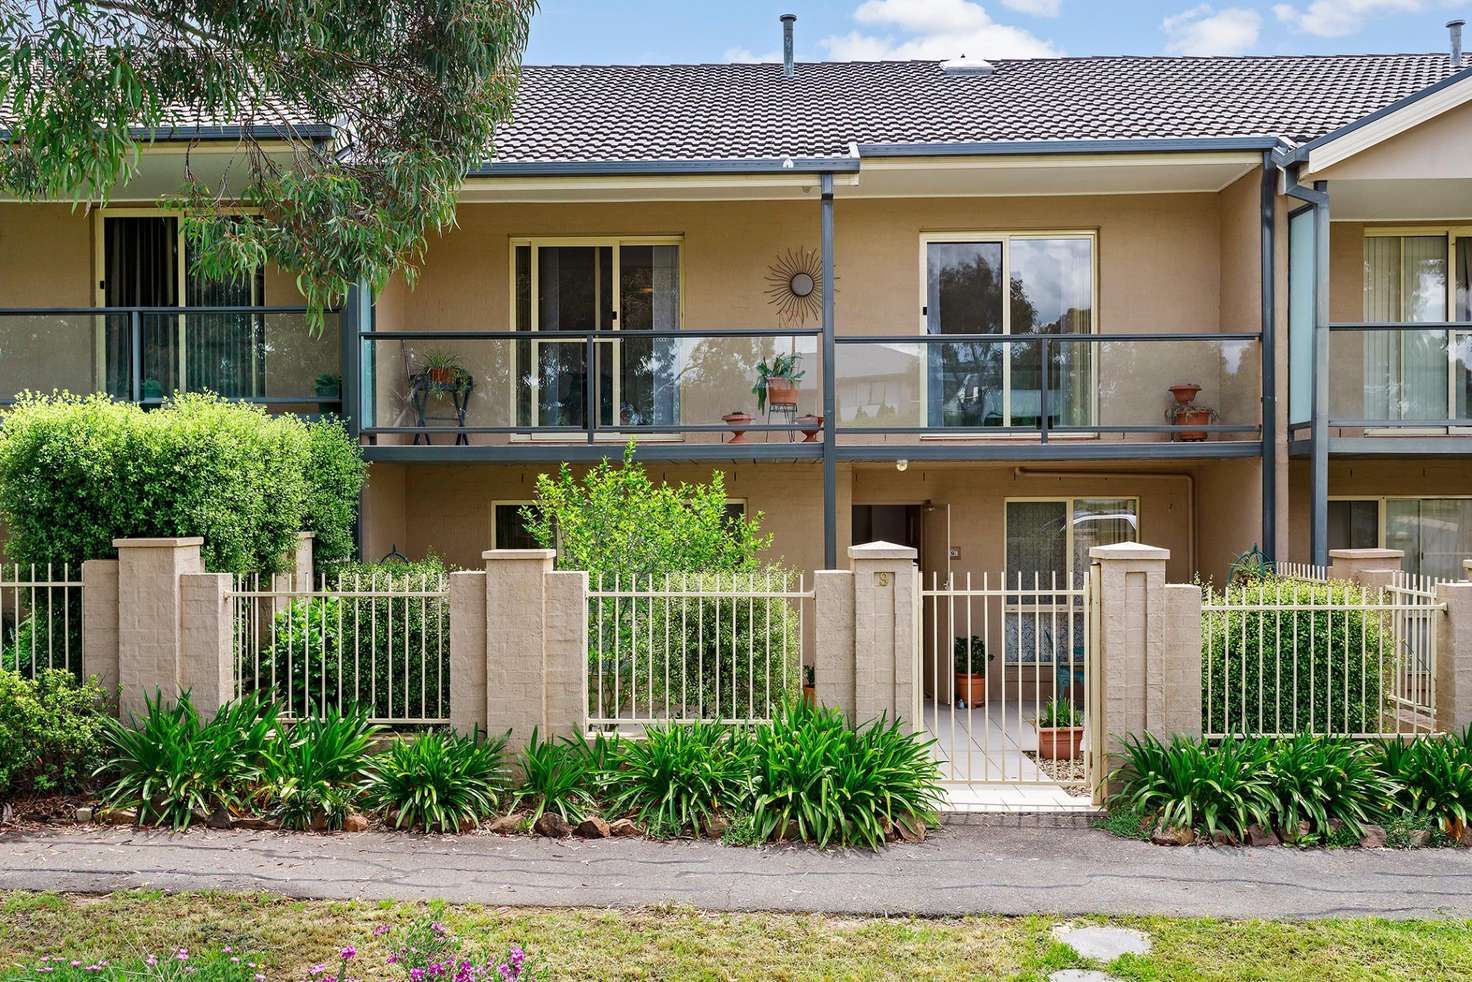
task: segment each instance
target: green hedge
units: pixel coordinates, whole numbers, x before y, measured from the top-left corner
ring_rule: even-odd
[[[11,671],[0,670],[0,755],[0,802],[21,794],[71,792],[83,789],[104,757],[105,695],[94,679],[81,684],[70,671],[42,669],[33,680]]]
[[[300,530],[316,531],[320,561],[342,558],[351,551],[353,517],[365,472],[360,453],[339,423],[307,423],[291,415],[270,416],[262,407],[225,401],[210,395],[182,395],[152,412],[99,395],[80,397],[61,394],[49,396],[25,395],[6,416],[0,431],[0,518],[8,529],[7,558],[20,564],[72,563],[113,556],[114,537],[204,536],[203,556],[207,569],[242,573],[280,569]]]
[[[1203,599],[1202,643],[1203,655],[1203,725],[1206,732],[1250,735],[1303,732],[1372,733],[1381,730],[1382,692],[1390,681],[1395,656],[1388,626],[1375,612],[1334,609],[1372,600],[1355,585],[1337,581],[1330,583],[1271,577],[1220,593],[1207,589]],[[1324,608],[1292,610],[1226,610],[1224,606],[1259,605],[1300,605]]]

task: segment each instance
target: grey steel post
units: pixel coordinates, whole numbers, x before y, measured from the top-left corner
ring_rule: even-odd
[[[825,569],[837,569],[836,461],[835,456],[836,434],[835,406],[835,323],[833,175],[825,171],[821,176],[821,207],[822,315],[822,359],[824,436],[823,441],[824,549]]]
[[[1271,152],[1264,152],[1260,197],[1261,239],[1261,313],[1260,370],[1262,442],[1262,549],[1270,562],[1277,556],[1276,500],[1277,436],[1275,311],[1275,247],[1277,172],[1273,166]]]
[[[363,399],[372,397],[371,389],[365,394],[362,383],[363,336],[371,330],[372,292],[367,283],[360,281],[348,290],[344,305],[339,315],[341,389],[340,395],[344,421],[350,435],[355,439],[359,436],[366,413]]]
[[[1049,439],[1049,428],[1050,402],[1049,383],[1050,379],[1049,366],[1049,343],[1045,337],[1039,340],[1040,348],[1040,379],[1039,402],[1040,417],[1039,421],[1040,431],[1040,440],[1041,444],[1047,444]]]
[[[142,395],[142,388],[141,315],[139,310],[133,309],[130,313],[129,332],[130,354],[130,391],[131,401],[136,404],[141,403]]]

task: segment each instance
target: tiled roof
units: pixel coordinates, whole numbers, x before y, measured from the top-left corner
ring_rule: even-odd
[[[794,79],[785,79],[779,64],[718,64],[627,66],[525,66],[514,119],[498,129],[495,161],[627,161],[834,156],[846,154],[850,143],[916,143],[1196,137],[1281,137],[1298,142],[1320,136],[1448,77],[1453,71],[1446,54],[1218,58],[1102,57],[994,61],[993,75],[950,75],[932,61],[798,63]]]

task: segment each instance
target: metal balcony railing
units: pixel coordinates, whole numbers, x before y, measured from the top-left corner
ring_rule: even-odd
[[[1472,322],[1365,323],[1330,323],[1328,361],[1328,427],[1396,431],[1472,428]]]

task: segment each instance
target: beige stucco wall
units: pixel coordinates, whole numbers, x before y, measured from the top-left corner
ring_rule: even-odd
[[[1312,180],[1362,180],[1467,179],[1467,162],[1472,156],[1472,105],[1461,105],[1313,174]]]
[[[1329,496],[1472,496],[1472,464],[1465,459],[1450,457],[1426,457],[1407,459],[1377,458],[1329,458]],[[1291,560],[1308,562],[1311,513],[1310,470],[1308,461],[1299,457],[1292,462],[1290,477],[1290,491],[1292,498],[1290,533],[1292,541]]]

